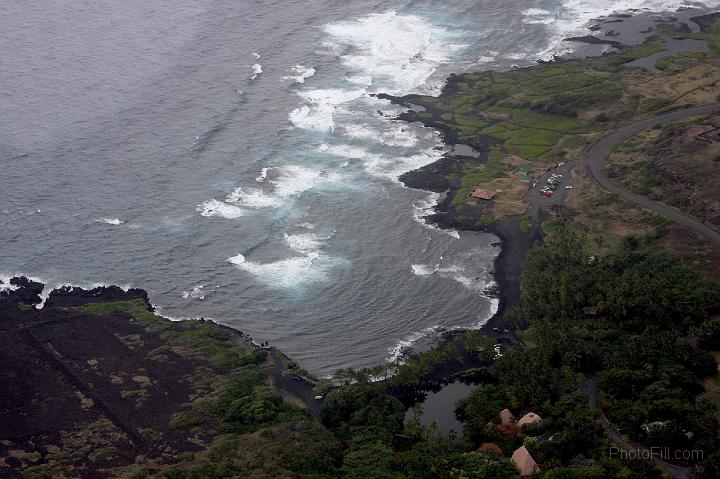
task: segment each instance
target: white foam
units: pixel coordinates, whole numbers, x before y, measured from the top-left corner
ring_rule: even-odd
[[[259,280],[272,287],[286,289],[292,289],[302,287],[310,284],[327,281],[330,266],[327,261],[323,261],[321,254],[317,252],[310,252],[308,255],[290,257],[273,262],[263,263],[249,261],[241,254],[227,259],[239,269],[251,274]]]
[[[204,202],[196,208],[196,211],[200,212],[200,215],[206,217],[211,217],[215,216],[230,219],[235,219],[243,216],[247,213],[244,209],[230,204],[213,199]]]
[[[552,12],[549,11],[544,9],[538,8],[531,8],[524,10],[522,13],[523,16],[545,16],[552,15]]]
[[[304,84],[306,79],[311,78],[316,72],[315,68],[303,66],[298,64],[294,66],[289,70],[295,74],[283,77],[283,80],[293,80],[294,83]]]
[[[311,189],[339,183],[346,179],[345,175],[332,171],[327,171],[312,169],[297,165],[286,165],[278,167],[264,167],[260,176],[256,180],[264,185],[262,189],[238,187],[226,197],[226,202],[249,208],[279,208],[286,204],[288,200],[295,198],[304,192]]]
[[[372,14],[355,20],[333,23],[325,26],[325,32],[330,36],[326,44],[336,51],[350,51],[341,58],[344,65],[353,70],[354,76],[374,79],[371,83],[387,93],[406,94],[425,84],[440,64],[447,62],[453,54],[466,46],[454,42],[453,34],[447,30],[433,25],[421,17],[414,15],[399,14],[394,11],[384,13]]]
[[[439,232],[449,235],[459,240],[460,234],[457,230],[451,229],[440,228],[426,221],[427,217],[435,213],[435,206],[437,205],[441,194],[433,192],[429,192],[427,197],[416,202],[413,206],[413,219],[427,228]]]
[[[268,168],[265,167],[261,169],[260,175],[256,178],[256,182],[262,183],[263,182],[264,182],[267,177]]]
[[[97,220],[96,221],[96,222],[101,223],[103,223],[111,225],[116,225],[114,226],[120,225],[125,223],[125,221],[117,218],[101,218]]]
[[[551,36],[545,49],[537,54],[535,58],[550,60],[555,55],[562,55],[572,51],[573,45],[563,41],[564,38],[585,35],[591,33],[587,28],[592,20],[608,16],[613,13],[659,12],[674,12],[681,8],[688,7],[697,7],[702,3],[708,8],[715,8],[720,7],[720,0],[712,0],[701,2],[693,0],[608,0],[601,2],[593,0],[566,0],[560,10],[549,14],[540,14],[539,9],[528,9],[523,13],[529,13],[522,19],[527,23],[532,23],[533,19],[546,24]]]
[[[8,276],[6,277],[0,277],[0,293],[3,292],[7,292],[14,291],[20,288],[18,286],[10,283],[10,279],[15,276]]]
[[[495,284],[493,280],[487,277],[489,275],[476,272],[472,272],[463,264],[450,263],[448,264],[442,264],[442,260],[433,266],[426,264],[411,264],[411,271],[418,276],[427,276],[436,274],[443,278],[450,279],[462,285],[469,290],[478,292],[484,296],[490,298],[485,293],[488,289]]]
[[[497,56],[484,55],[476,58],[475,63],[479,64],[496,62]]]
[[[348,82],[367,87],[371,86],[373,82],[372,76],[366,75],[355,75],[347,77]]]
[[[312,232],[284,233],[283,237],[286,244],[291,252],[289,256],[275,261],[262,262],[250,261],[241,253],[227,260],[239,269],[251,274],[258,280],[273,288],[290,289],[301,288],[311,284],[326,282],[329,278],[330,269],[348,262],[344,259],[331,256],[321,251],[329,239],[334,235],[334,232],[327,234]],[[316,226],[306,223],[297,226],[312,231]]]
[[[256,63],[251,66],[251,68],[253,72],[252,77],[251,75],[250,80],[254,80],[263,72],[262,67],[261,65]]]
[[[348,123],[348,124],[343,125],[343,134],[348,137],[362,139],[367,139],[376,138],[378,135],[378,131],[367,124]]]
[[[123,291],[127,291],[133,287],[128,284],[122,285],[94,282],[96,283],[81,283],[57,282],[52,285],[36,278],[27,278],[44,284],[44,288],[40,295],[41,301],[36,305],[36,309],[42,309],[50,294],[54,290],[67,287],[71,291],[76,288],[79,288],[87,291],[102,287],[117,286]]]
[[[420,331],[414,332],[407,337],[401,340],[395,345],[389,349],[388,355],[386,361],[393,363],[402,363],[401,359],[403,352],[409,348],[420,339],[429,335],[434,334],[443,329],[440,325],[436,325],[425,328]]]
[[[288,246],[293,250],[300,253],[308,253],[319,250],[323,246],[324,242],[332,237],[313,233],[304,233],[292,234],[284,233],[284,239]]]
[[[417,133],[412,131],[412,127],[406,123],[392,122],[388,121],[378,128],[374,128],[370,125],[361,123],[360,124],[350,123],[343,125],[344,136],[357,139],[374,139],[387,146],[402,147],[409,148],[417,145],[419,139]]]
[[[226,201],[228,202],[240,204],[244,206],[253,208],[278,207],[282,205],[282,203],[279,199],[267,194],[260,190],[256,189],[252,189],[245,191],[240,186],[227,196]]]
[[[307,104],[292,111],[289,115],[289,120],[294,126],[304,129],[325,132],[332,132],[334,128],[334,116],[340,106],[368,94],[365,89],[353,89],[349,90],[339,89],[316,89],[299,91],[299,94]]]
[[[429,277],[434,275],[457,282],[466,288],[480,295],[489,301],[489,309],[488,313],[469,326],[458,326],[447,328],[442,328],[436,325],[413,333],[389,349],[388,361],[394,362],[402,357],[403,351],[410,347],[419,340],[431,334],[436,334],[440,331],[461,329],[465,327],[476,329],[486,324],[488,320],[497,313],[499,306],[499,299],[488,295],[487,290],[496,284],[489,274],[481,271],[471,272],[466,265],[476,264],[478,260],[471,257],[479,250],[472,250],[466,253],[454,262],[449,262],[440,257],[439,262],[434,265],[426,264],[411,264],[410,268],[413,274],[420,277]]]
[[[255,59],[258,59],[262,56],[259,53],[255,52],[253,52],[252,55]]]
[[[436,161],[441,157],[442,152],[431,148],[412,155],[407,155],[378,154],[372,153],[361,147],[345,144],[338,144],[334,145],[325,145],[317,150],[337,156],[362,161],[367,173],[373,176],[399,182],[399,177],[405,173],[416,169]]]
[[[215,291],[210,289],[209,291],[205,289],[205,285],[196,285],[189,291],[183,291],[182,296],[183,299],[191,299],[204,300],[207,295]]]
[[[431,268],[430,266],[423,264],[412,264],[411,267],[413,274],[420,276],[430,275],[434,273],[435,272],[435,268]]]

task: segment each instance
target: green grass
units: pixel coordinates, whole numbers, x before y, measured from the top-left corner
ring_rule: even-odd
[[[529,160],[533,160],[539,157],[548,151],[550,149],[547,147],[531,145],[509,145],[508,147],[509,151],[517,155]]]
[[[511,122],[519,126],[527,128],[533,128],[554,131],[558,133],[568,134],[581,133],[587,130],[586,126],[582,124],[579,120],[571,119],[557,115],[546,114],[524,109],[495,107],[488,110],[496,112],[509,114],[511,118]]]
[[[527,348],[533,348],[536,344],[536,333],[534,328],[535,327],[531,326],[526,329],[518,331],[517,335],[519,339]]]
[[[498,108],[491,108],[492,111],[508,114],[511,120],[494,124],[481,130],[483,134],[504,140],[508,150],[513,153],[530,160],[537,158],[559,143],[563,136],[580,133],[586,130],[586,126],[576,120],[559,116],[518,109]]]
[[[483,214],[480,218],[480,223],[484,225],[487,225],[493,223],[496,219],[494,215],[487,213],[489,214]]]
[[[471,116],[456,114],[455,116],[455,120],[458,125],[468,126],[473,128],[478,129],[486,127],[489,123],[476,116]]]
[[[553,218],[548,220],[543,223],[541,227],[546,234],[551,234],[556,232],[560,230],[563,226],[561,221]]]
[[[483,129],[481,133],[500,139],[504,140],[508,140],[512,137],[513,131],[520,129],[520,127],[506,122],[502,122],[490,126]]]
[[[169,321],[154,314],[154,312],[148,310],[144,301],[140,299],[134,299],[136,300],[101,303],[93,303],[82,306],[82,311],[87,314],[96,315],[108,315],[120,312],[126,313],[134,318],[145,327],[154,330],[163,330],[168,329],[172,326]]]
[[[174,322],[150,312],[142,300],[138,300],[88,304],[82,307],[83,312],[94,315],[107,315],[122,312],[131,316],[149,332],[159,332],[163,338],[173,345],[180,345],[206,357],[215,365],[226,367],[240,367],[251,364],[259,364],[265,361],[267,357],[267,351],[245,346],[237,340],[237,335],[229,330],[209,321],[197,321],[191,320]]]
[[[502,161],[503,152],[498,148],[493,148],[485,165],[463,165],[461,171],[461,184],[459,189],[453,198],[452,203],[455,207],[462,205],[472,190],[482,184],[497,178],[508,177],[508,167]]]
[[[606,65],[610,67],[618,67],[632,61],[652,55],[659,52],[667,50],[665,42],[661,40],[654,40],[634,48],[602,57],[593,62],[600,65]]]
[[[640,111],[645,112],[657,110],[668,107],[672,104],[672,100],[661,98],[646,98],[640,102]]]
[[[525,128],[519,130],[513,131],[510,138],[507,141],[506,145],[527,145],[551,147],[555,145],[559,141],[562,136],[561,134],[556,132],[542,129]]]
[[[531,218],[522,218],[520,221],[519,227],[521,231],[521,232],[526,234],[532,231],[533,227],[533,223]]]
[[[200,425],[205,421],[204,417],[196,412],[192,411],[185,411],[178,413],[174,414],[171,419],[169,425],[173,429],[181,430],[188,429]]]
[[[581,71],[562,75],[554,75],[539,81],[534,82],[525,92],[525,97],[529,99],[546,96],[553,94],[572,91],[577,89],[590,87],[598,82],[598,76],[586,72]]]

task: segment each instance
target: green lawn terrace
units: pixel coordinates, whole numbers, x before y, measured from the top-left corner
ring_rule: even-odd
[[[625,71],[623,64],[664,50],[664,40],[655,37],[644,44],[622,52],[584,60],[568,60],[504,72],[485,71],[451,76],[440,97],[414,97],[411,102],[421,104],[426,110],[418,115],[420,119],[430,119],[444,130],[449,131],[456,140],[480,146],[488,142],[482,137],[490,137],[501,141],[510,152],[531,160],[540,158],[560,143],[564,137],[588,133],[609,127],[608,123],[633,116],[640,111],[667,106],[667,102],[656,99],[642,104],[643,108],[639,108],[637,94],[626,89],[622,81],[629,70]],[[632,75],[646,75],[650,74],[634,69]]]
[[[465,144],[482,153],[478,159],[461,158],[445,177],[450,187],[448,207],[465,216],[471,213],[467,210],[469,193],[477,188],[495,191],[516,201],[518,186],[511,181],[501,182],[502,178],[511,178],[526,190],[533,179],[532,171],[542,171],[561,162],[579,159],[589,145],[605,133],[627,123],[651,117],[675,109],[717,101],[716,82],[720,81],[720,56],[716,47],[718,34],[715,17],[702,33],[690,34],[664,29],[661,35],[652,36],[644,44],[594,58],[562,60],[504,72],[487,71],[451,75],[439,97],[415,95],[403,97],[401,101],[412,108],[400,118],[421,123],[442,131],[448,144]],[[668,37],[705,39],[710,47],[708,52],[683,52],[662,59],[657,63],[658,73],[640,67],[628,67],[627,63],[667,50],[666,39]],[[510,215],[519,208],[504,208]],[[496,211],[495,217],[504,216],[503,211]],[[502,194],[513,189],[512,195]]]
[[[534,161],[543,161],[551,157],[561,157],[565,146],[573,147],[572,137],[604,130],[639,117],[679,106],[672,97],[666,98],[654,95],[652,91],[643,91],[642,80],[658,76],[642,68],[626,68],[624,64],[649,56],[667,49],[664,37],[657,35],[648,39],[644,44],[602,56],[580,60],[563,60],[505,72],[488,71],[451,75],[439,97],[412,95],[402,98],[412,104],[422,106],[424,110],[418,113],[412,111],[409,117],[440,129],[446,134],[448,142],[468,144],[482,151],[488,151],[488,145],[502,144],[506,151]],[[716,43],[717,29],[714,23],[708,32],[696,34],[665,32],[674,38],[706,39],[713,48],[708,52],[688,52],[665,58],[658,67],[668,69],[667,75],[677,74],[672,65],[687,57],[701,62],[717,57]]]

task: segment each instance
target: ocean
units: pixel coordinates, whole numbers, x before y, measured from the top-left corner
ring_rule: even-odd
[[[170,318],[208,317],[275,345],[317,375],[329,375],[339,368],[366,366],[397,357],[402,348],[450,329],[482,326],[498,308],[492,273],[498,238],[490,234],[439,230],[424,222],[438,196],[402,186],[399,175],[437,160],[447,149],[436,131],[392,119],[403,110],[372,94],[438,93],[449,73],[483,69],[503,70],[589,47],[561,41],[564,37],[586,34],[589,20],[616,11],[678,8],[678,1],[507,0],[389,1],[206,0],[110,1],[31,0],[4,3],[0,34],[4,53],[0,59],[0,193],[0,277],[25,274],[52,286],[113,284],[145,288],[159,311]]]

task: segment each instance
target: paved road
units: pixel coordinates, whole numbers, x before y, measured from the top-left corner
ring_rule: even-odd
[[[268,372],[272,379],[273,385],[278,389],[294,397],[303,403],[314,418],[320,421],[321,417],[322,401],[314,399],[315,395],[313,391],[314,384],[307,380],[296,375],[291,371],[284,367],[284,363],[287,358],[275,348],[268,349]]]
[[[587,164],[595,181],[603,188],[630,202],[657,213],[672,221],[682,224],[703,235],[720,247],[720,234],[696,219],[675,208],[633,193],[610,181],[603,173],[603,169],[605,157],[610,149],[643,131],[657,125],[661,125],[671,122],[714,113],[720,111],[720,103],[715,104],[675,111],[647,120],[622,127],[600,139],[582,160],[567,162],[563,166],[553,168],[541,176],[537,187],[530,189],[527,194],[527,199],[530,205],[529,214],[537,223],[540,217],[540,210],[546,206],[563,204],[567,191],[563,187],[569,184],[570,172],[573,167],[578,164]],[[540,189],[544,186],[548,176],[554,173],[565,175],[563,180],[553,196],[549,198],[544,197],[539,194]]]
[[[611,424],[603,412],[598,408],[596,379],[592,375],[584,385],[583,390],[589,395],[589,404],[591,409],[599,411],[599,416],[597,421],[607,432],[612,442],[626,451],[637,454],[639,450],[644,450],[650,455],[657,466],[668,472],[673,479],[687,479],[692,477],[692,468],[673,463],[651,454],[649,450],[642,445],[634,444],[624,440],[622,436]]]
[[[675,208],[649,199],[631,192],[611,182],[603,173],[604,160],[607,152],[618,144],[636,135],[641,132],[654,126],[698,116],[706,115],[720,111],[720,103],[676,111],[620,128],[604,137],[595,144],[582,162],[589,166],[593,177],[598,184],[607,190],[618,195],[625,200],[643,207],[659,214],[670,220],[684,225],[705,236],[720,247],[720,234],[696,219]]]

